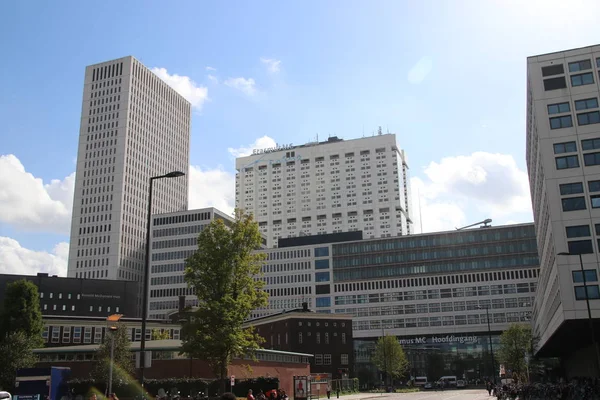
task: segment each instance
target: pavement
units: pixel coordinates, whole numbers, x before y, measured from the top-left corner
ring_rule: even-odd
[[[464,389],[454,390],[439,391],[425,391],[409,393],[395,393],[391,394],[387,393],[381,394],[376,394],[364,393],[341,396],[339,400],[492,400],[496,400],[495,397],[489,396],[485,389]],[[334,400],[336,396],[332,396],[332,400]]]

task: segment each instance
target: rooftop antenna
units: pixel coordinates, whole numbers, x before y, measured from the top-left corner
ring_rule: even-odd
[[[417,188],[418,194],[418,201],[419,213],[420,229],[420,233],[423,233],[422,220],[421,202],[420,190],[421,189]]]
[[[378,128],[378,135],[382,135],[382,129],[380,125]]]
[[[362,136],[364,139],[364,123],[362,126]]]

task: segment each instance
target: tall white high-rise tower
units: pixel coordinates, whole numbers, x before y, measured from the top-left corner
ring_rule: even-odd
[[[141,280],[144,270],[149,178],[176,170],[187,172],[189,163],[190,125],[191,104],[133,57],[129,56],[86,67],[79,140],[68,268],[68,277]],[[188,177],[155,181],[152,214],[187,210],[188,194]]]

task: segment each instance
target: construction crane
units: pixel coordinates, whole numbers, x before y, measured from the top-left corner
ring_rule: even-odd
[[[489,218],[482,221],[466,226],[460,228],[456,228],[456,230],[463,230],[477,225],[484,224],[479,228],[486,228],[491,226],[489,225],[492,221],[492,219],[489,219]]]

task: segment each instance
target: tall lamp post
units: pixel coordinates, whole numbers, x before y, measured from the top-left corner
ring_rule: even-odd
[[[580,269],[582,276],[583,286],[586,303],[587,306],[588,318],[592,343],[594,347],[596,358],[596,362],[597,374],[600,374],[600,351],[596,339],[591,311],[587,282],[581,253],[577,254],[566,252],[561,252],[557,255],[568,256],[578,255],[580,263]]]
[[[111,341],[110,356],[109,371],[108,394],[109,396],[112,392],[113,375],[114,353],[114,336],[118,328],[116,324],[121,318],[123,314],[115,314],[111,315],[107,318],[107,322],[109,322],[109,326],[108,328],[111,332]]]
[[[489,313],[489,307],[486,307],[478,306],[478,309],[485,309],[486,311],[486,315],[488,330],[488,338],[491,357],[491,365],[492,369],[491,370],[493,375],[494,383],[495,384],[496,384],[496,380],[495,363],[493,349],[492,338],[490,322]]]
[[[152,200],[153,184],[154,180],[166,178],[174,178],[182,176],[186,174],[177,170],[164,175],[151,177],[149,183],[148,207],[147,212],[146,248],[145,255],[145,265],[143,279],[143,298],[142,321],[142,332],[140,346],[140,383],[143,388],[144,386],[145,355],[146,335],[146,328],[148,312],[148,299],[150,263],[150,248],[151,228],[152,206]]]

